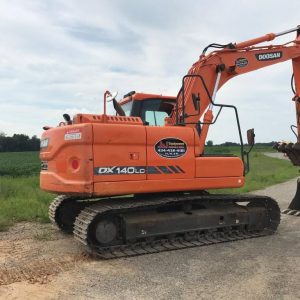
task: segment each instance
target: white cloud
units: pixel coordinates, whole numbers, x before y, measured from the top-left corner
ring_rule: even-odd
[[[0,130],[10,134],[17,133],[40,134],[42,125],[55,125],[61,118],[61,114],[67,110],[71,114],[81,109],[87,112],[101,112],[103,93],[106,89],[118,90],[120,96],[131,90],[153,93],[176,95],[180,87],[181,78],[198,58],[203,48],[211,42],[227,43],[245,40],[270,32],[277,32],[298,25],[299,0],[287,1],[283,8],[280,1],[247,1],[219,0],[211,2],[186,0],[166,0],[156,4],[148,0],[113,1],[79,0],[28,1],[13,0],[0,2]],[[218,94],[218,102],[235,104],[239,109],[242,128],[255,127],[259,141],[293,139],[288,126],[295,122],[295,114],[290,87],[291,63],[281,65],[242,76],[227,83]],[[228,140],[238,140],[233,115],[228,113],[224,115],[217,125],[211,130],[210,138],[217,142]]]

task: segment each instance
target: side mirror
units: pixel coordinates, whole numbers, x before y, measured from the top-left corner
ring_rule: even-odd
[[[115,98],[112,99],[114,108],[119,116],[126,116],[126,114],[122,107],[121,106]]]
[[[112,94],[113,93],[110,93],[107,89],[104,94],[104,99],[103,104],[104,102],[104,107],[103,114],[106,115],[106,103],[111,101],[115,100],[116,97],[118,93],[116,92]]]
[[[255,143],[255,135],[253,127],[252,129],[248,129],[247,131],[247,135],[248,145],[253,146]]]
[[[111,94],[111,93],[108,94],[106,98],[107,102],[111,102],[111,101],[115,100],[116,96],[117,98],[118,92],[114,92],[114,93]]]

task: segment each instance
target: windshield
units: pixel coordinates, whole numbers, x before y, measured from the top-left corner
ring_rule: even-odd
[[[130,116],[131,112],[132,105],[132,101],[130,101],[128,102],[121,105],[121,106],[124,111],[126,116]]]

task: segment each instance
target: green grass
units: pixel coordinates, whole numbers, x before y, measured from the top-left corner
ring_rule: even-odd
[[[0,153],[0,230],[3,230],[14,223],[22,221],[30,221],[49,222],[47,213],[49,204],[51,200],[54,196],[39,189],[39,175],[40,167],[39,152],[10,152],[6,153]]]
[[[255,146],[250,154],[250,172],[246,176],[245,184],[242,188],[234,189],[221,189],[210,191],[216,193],[245,193],[261,189],[279,183],[284,182],[295,177],[299,176],[299,171],[297,167],[293,166],[291,162],[287,160],[280,159],[268,157],[263,154],[266,152],[277,152],[270,147],[262,146]],[[232,146],[228,147],[218,146],[211,147],[206,147],[205,153],[226,154],[232,154],[240,156],[240,147]],[[245,146],[245,150],[249,149]]]
[[[205,153],[208,154],[212,153],[217,154],[230,154],[240,155],[241,151],[241,148],[238,146],[221,146],[217,145],[215,146],[206,146],[205,149]],[[278,152],[271,147],[265,146],[255,145],[252,150],[250,154],[250,156],[254,154],[255,153],[274,152]],[[245,145],[244,150],[249,150],[249,147]]]
[[[39,189],[39,176],[21,177],[11,177],[5,176],[0,178],[0,230],[3,230],[17,222],[24,221],[30,221],[49,222],[47,213],[49,204],[54,196]]]
[[[250,172],[246,176],[246,182],[243,188],[235,189],[217,190],[214,192],[221,193],[243,193],[258,190],[279,183],[284,182],[295,177],[299,176],[299,172],[297,167],[293,166],[290,161],[267,157],[261,152],[258,151],[253,153],[250,157]]]
[[[40,167],[38,152],[25,152],[21,153],[0,153],[0,192],[0,231],[17,222],[24,221],[28,221],[49,222],[47,213],[49,204],[54,197],[54,195],[44,192],[39,187],[39,179],[38,175]],[[289,161],[272,158],[264,156],[263,153],[273,151],[268,147],[256,147],[252,152],[250,158],[250,172],[246,177],[246,184],[243,188],[237,189],[215,190],[210,192],[223,193],[242,193],[257,190],[278,183],[285,181],[298,176],[298,169],[292,165]],[[215,146],[206,148],[206,153],[228,153],[239,154],[239,147],[226,147]]]

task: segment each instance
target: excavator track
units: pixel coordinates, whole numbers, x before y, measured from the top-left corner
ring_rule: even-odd
[[[84,202],[79,202],[80,199],[71,196],[63,195],[59,195],[52,201],[49,207],[48,214],[50,221],[65,233],[72,234],[73,230],[73,226],[75,221],[75,219],[82,209],[83,209],[90,203],[86,201]]]
[[[269,197],[248,195],[192,195],[164,196],[150,196],[142,198],[113,198],[101,200],[83,209],[76,219],[73,232],[75,239],[84,244],[90,253],[104,259],[109,259],[147,254],[226,242],[258,237],[273,234],[276,230],[280,222],[280,210],[276,201]],[[149,230],[157,227],[152,219],[153,215],[148,211],[169,209],[171,215],[174,207],[179,204],[184,206],[183,214],[192,215],[198,212],[191,209],[191,205],[205,203],[213,215],[205,214],[205,210],[198,210],[207,220],[207,225],[193,228],[188,230],[180,230],[147,235],[147,230],[143,231],[143,227],[137,223],[140,219]],[[113,241],[106,239],[110,234],[123,237]],[[103,236],[101,245],[94,237],[100,232]],[[218,220],[214,226],[208,226],[217,215]],[[236,218],[234,223],[227,224],[225,219]],[[223,206],[223,211],[215,213],[213,208],[218,208]],[[114,229],[113,222],[120,224],[118,230]],[[141,233],[134,236],[136,226]],[[109,221],[121,218],[122,222]],[[245,206],[240,206],[243,202],[248,204]],[[219,217],[220,213],[224,215],[223,219]],[[124,219],[128,224],[124,225]]]

